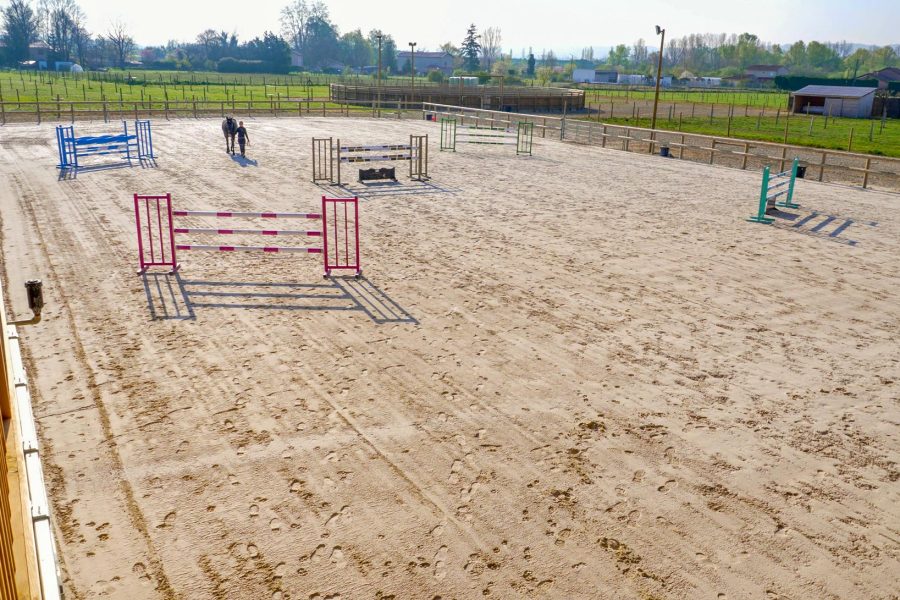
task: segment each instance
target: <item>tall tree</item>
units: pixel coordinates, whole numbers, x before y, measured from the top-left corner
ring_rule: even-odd
[[[466,71],[471,72],[476,71],[479,65],[479,54],[481,53],[482,47],[478,40],[482,37],[477,34],[476,26],[471,24],[461,45],[461,53],[464,62],[463,67]]]
[[[305,51],[309,34],[308,24],[313,19],[329,22],[329,15],[327,7],[324,2],[316,1],[309,3],[305,0],[296,0],[282,9],[280,20],[281,22],[283,35],[293,49],[301,53]]]
[[[536,62],[535,57],[533,53],[529,53],[527,63],[526,75],[532,78],[535,74],[535,68]]]
[[[493,63],[500,58],[502,37],[500,27],[487,27],[481,35],[482,63],[485,70],[490,71]]]
[[[10,5],[2,10],[3,29],[7,50],[7,59],[13,63],[29,59],[29,45],[37,39],[38,29],[38,20],[31,6],[23,0],[13,0]]]
[[[134,39],[129,34],[126,26],[121,20],[117,20],[111,24],[105,38],[108,40],[115,52],[117,66],[124,67],[129,56],[134,51],[135,45]]]
[[[74,0],[40,0],[38,7],[39,31],[45,42],[51,47],[51,59],[67,61],[71,59],[79,36],[80,30],[84,29],[85,16],[82,10]]]

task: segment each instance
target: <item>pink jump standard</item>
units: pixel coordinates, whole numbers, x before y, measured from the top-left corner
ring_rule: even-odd
[[[152,267],[169,267],[172,273],[180,267],[177,261],[177,251],[215,251],[219,252],[256,251],[267,253],[303,253],[323,255],[324,276],[328,278],[333,270],[354,270],[356,278],[361,276],[359,242],[358,198],[334,198],[322,197],[321,213],[300,213],[173,210],[171,195],[135,195],[134,199],[140,269],[137,273],[142,274]],[[273,236],[301,236],[321,238],[321,246],[304,247],[284,246],[248,246],[175,243],[175,234],[233,235],[238,234]],[[274,219],[311,219],[320,221],[321,229],[317,230],[192,227],[175,227],[175,217],[249,218]]]

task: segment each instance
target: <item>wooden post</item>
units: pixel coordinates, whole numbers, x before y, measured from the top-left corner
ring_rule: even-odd
[[[714,137],[711,143],[709,164],[712,165],[714,162],[715,151],[716,145],[716,140]]]
[[[108,104],[106,100],[104,98],[103,102],[103,106],[104,122],[108,124]]]
[[[683,157],[684,146],[685,140],[685,135],[682,134],[680,137],[679,158],[680,159],[684,158]]]
[[[40,102],[36,102],[36,108],[37,124],[40,125],[41,121]]]
[[[850,130],[848,146],[848,152],[851,152],[852,150],[853,137],[854,133],[854,128],[851,128]]]
[[[780,162],[779,172],[783,172],[785,169],[785,165],[787,150],[786,146],[782,146],[782,151],[781,155]]]
[[[820,168],[818,177],[818,181],[821,182],[823,181],[824,168],[826,163],[826,155],[827,153],[823,151],[821,155]]]
[[[602,147],[604,148],[606,147],[607,137],[607,126],[603,124],[602,131]]]
[[[5,107],[5,103],[1,102],[0,103],[0,118],[2,118],[2,124],[5,125],[6,123]]]
[[[749,147],[749,143],[744,142],[744,146],[743,151],[742,164],[741,166],[742,170],[746,170],[747,163],[748,159]]]
[[[168,122],[169,118],[169,101],[165,99],[164,104],[164,109],[165,117]]]
[[[866,190],[867,186],[869,175],[869,171],[871,163],[871,157],[866,157],[865,168],[863,183],[862,187]]]
[[[624,143],[624,150],[627,151],[629,150],[630,134],[630,129],[626,128],[625,138]]]

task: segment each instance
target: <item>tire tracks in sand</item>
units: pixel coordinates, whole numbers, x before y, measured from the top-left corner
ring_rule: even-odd
[[[20,209],[31,222],[31,227],[37,237],[37,244],[44,256],[52,279],[59,290],[59,296],[76,360],[82,367],[92,402],[97,411],[104,439],[116,477],[115,483],[124,498],[124,503],[131,523],[146,543],[146,551],[157,589],[166,600],[175,600],[177,596],[165,572],[162,562],[150,537],[145,517],[139,508],[132,486],[124,475],[124,469],[112,429],[109,412],[103,401],[101,393],[74,318],[74,313],[69,302],[69,296],[62,287],[67,278],[61,277],[49,253],[45,227],[59,236],[68,229],[58,214],[42,211],[40,216],[33,200],[38,194],[22,174],[11,177],[12,184],[19,189]]]

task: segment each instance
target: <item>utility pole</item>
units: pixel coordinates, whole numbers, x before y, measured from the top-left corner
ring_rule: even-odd
[[[409,45],[411,49],[410,63],[411,67],[411,77],[412,75],[411,84],[411,93],[414,93],[415,83],[415,73],[414,58],[415,46],[418,44],[415,42],[410,42]]]
[[[383,34],[379,32],[376,36],[378,41],[378,56],[377,79],[377,113],[379,118],[381,115],[381,81],[382,77],[381,73],[382,69],[382,44]]]
[[[656,81],[654,102],[652,119],[651,124],[651,129],[655,129],[656,125],[658,103],[661,79],[661,72],[663,56],[665,33],[665,29],[661,29],[657,24],[656,29],[656,34],[661,36],[660,48],[658,58],[658,64]]]

